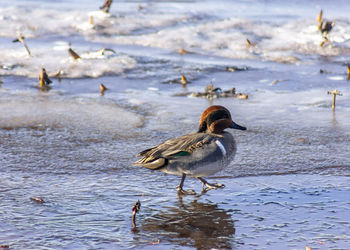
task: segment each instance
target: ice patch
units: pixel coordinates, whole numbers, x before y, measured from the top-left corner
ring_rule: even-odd
[[[37,127],[64,128],[85,132],[90,131],[103,133],[118,134],[122,134],[129,130],[143,125],[143,121],[142,117],[113,103],[107,103],[92,99],[80,98],[55,98],[44,95],[29,95],[24,93],[10,96],[7,98],[1,98],[0,105],[1,112],[0,115],[0,128],[13,129],[25,127]]]
[[[327,77],[327,79],[335,81],[340,81],[345,79],[345,77],[340,75],[336,75],[338,76],[331,76]]]

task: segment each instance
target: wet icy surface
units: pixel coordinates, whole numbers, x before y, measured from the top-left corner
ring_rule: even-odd
[[[287,247],[291,249],[299,249],[308,245],[316,249],[346,249],[349,241],[349,177],[308,175],[285,175],[235,178],[227,177],[219,180],[226,185],[225,189],[189,197],[178,197],[173,187],[178,183],[175,179],[141,170],[139,174],[126,177],[131,170],[115,170],[113,176],[110,170],[100,174],[63,174],[51,173],[41,174],[35,173],[11,174],[1,177],[2,200],[1,223],[2,232],[0,241],[10,243],[13,248],[39,249],[44,247],[65,248],[127,248],[132,247],[143,248],[157,243],[159,248],[180,247],[215,248],[272,248]],[[137,232],[131,231],[130,213],[131,207],[138,198],[141,202],[141,213],[137,218]],[[38,204],[28,199],[33,195],[39,195],[45,199],[46,203]],[[199,182],[187,181],[187,187],[199,190]],[[139,186],[145,179],[151,179],[144,188]]]
[[[0,6],[0,73],[3,82],[0,87],[0,244],[16,249],[35,249],[62,248],[67,249],[180,248],[302,249],[307,245],[314,249],[347,249],[350,243],[349,226],[350,124],[350,84],[347,79],[346,65],[350,60],[348,7],[343,0],[330,5],[327,1],[310,1],[301,5],[291,0],[289,8],[279,1],[261,3],[257,1],[237,2],[223,1],[170,1],[114,2],[109,15],[96,11],[102,2],[88,1],[82,7],[79,1],[14,1]],[[202,193],[199,181],[187,178],[184,188],[197,190],[198,196],[178,197],[175,188],[180,180],[176,177],[132,166],[139,151],[168,139],[196,130],[201,112],[211,104],[223,105],[231,111],[234,121],[247,127],[248,131],[232,131],[238,144],[238,152],[233,163],[208,181],[224,183],[226,188]],[[226,98],[212,99],[178,96],[182,93],[203,91],[211,83],[225,91],[234,87],[238,93],[248,94],[248,99]],[[321,47],[322,38],[317,29],[316,16],[322,7],[326,19],[337,21],[330,35],[331,42]],[[50,75],[60,70],[64,73],[62,81],[52,77],[51,89],[40,90],[37,77],[43,65]],[[141,200],[141,210],[137,217],[137,230],[131,231],[131,208],[137,200]],[[21,44],[12,42],[18,32],[23,34],[33,56],[29,57]],[[335,113],[331,108],[332,97],[325,92],[338,88],[343,95],[337,97]],[[68,53],[69,43],[82,59],[75,61]],[[191,83],[181,89],[180,78],[183,73]],[[33,196],[43,198],[46,202],[42,204],[29,200]],[[99,87],[102,82],[108,89],[101,97]],[[247,49],[246,37],[256,45]],[[191,53],[180,55],[179,49],[183,48]],[[94,25],[89,24],[89,17],[93,15]],[[102,54],[101,48],[112,49]]]

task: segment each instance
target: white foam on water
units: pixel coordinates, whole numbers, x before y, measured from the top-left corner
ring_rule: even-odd
[[[180,48],[184,48],[193,52],[220,56],[238,59],[255,59],[268,60],[285,63],[298,63],[303,60],[302,56],[307,55],[337,56],[350,53],[349,35],[350,29],[348,20],[340,20],[335,28],[330,33],[330,39],[333,43],[327,43],[323,46],[320,46],[323,40],[321,35],[317,28],[317,22],[312,18],[291,20],[285,23],[281,23],[261,20],[257,21],[241,18],[230,18],[226,19],[213,20],[190,23],[186,25],[180,25],[160,27],[154,32],[138,34],[131,34],[122,36],[102,37],[94,38],[98,41],[156,47],[172,50],[177,50]],[[246,37],[255,45],[249,49],[246,44]]]
[[[0,52],[2,55],[0,62],[3,66],[0,70],[0,75],[15,75],[22,76],[37,77],[42,67],[44,67],[49,74],[53,74],[60,70],[64,73],[64,77],[72,78],[89,77],[98,77],[104,75],[104,74],[117,75],[128,69],[134,68],[137,63],[135,59],[127,55],[110,53],[102,53],[95,50],[86,51],[78,47],[74,50],[81,56],[81,59],[75,60],[68,54],[68,50],[64,44],[55,44],[51,47],[50,43],[44,47],[31,49],[32,57],[29,57],[21,44],[17,44],[19,48],[8,47],[0,48]]]
[[[219,17],[210,9],[203,4],[195,3],[182,4],[178,3],[160,3],[147,5],[145,10],[139,11],[135,8],[129,8],[116,14],[107,14],[101,11],[90,11],[66,8],[65,10],[45,7],[15,6],[0,8],[0,18],[5,21],[0,23],[0,37],[9,38],[8,43],[3,45],[0,49],[1,56],[0,64],[16,68],[10,71],[0,72],[0,74],[9,74],[33,76],[32,72],[44,65],[45,67],[58,66],[64,69],[70,77],[97,76],[114,72],[119,73],[125,69],[135,66],[135,61],[131,58],[120,57],[96,58],[104,60],[104,66],[98,61],[86,61],[82,63],[73,63],[67,55],[65,43],[70,42],[71,37],[80,37],[87,41],[107,43],[112,46],[118,44],[147,46],[177,51],[181,48],[194,52],[206,55],[212,55],[238,59],[265,60],[287,63],[300,63],[308,60],[308,55],[337,56],[349,57],[350,51],[350,20],[345,18],[335,19],[336,24],[329,36],[331,42],[321,47],[322,37],[317,28],[316,16],[287,18],[283,20],[251,17]],[[9,39],[14,39],[18,33],[24,35],[33,55],[32,59],[27,61],[27,55],[21,44],[11,44]],[[87,48],[76,42],[72,47],[82,54],[87,53],[101,48]],[[234,8],[236,5],[223,1],[217,6],[209,5],[216,9]],[[40,41],[49,36],[61,37],[59,41]],[[246,44],[246,37],[253,43],[255,47],[248,48]],[[196,6],[194,10],[186,9],[186,6]],[[93,24],[89,21],[92,16]],[[85,59],[92,58],[86,55]]]

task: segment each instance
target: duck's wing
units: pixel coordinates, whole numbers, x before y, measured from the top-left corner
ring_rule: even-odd
[[[194,134],[189,134],[173,139],[168,140],[154,147],[144,150],[137,155],[142,157],[133,164],[137,166],[142,166],[154,170],[159,169],[167,164],[168,160],[175,158],[173,157],[189,156],[198,149],[202,147],[211,143],[215,138],[209,134],[203,133],[192,133]]]

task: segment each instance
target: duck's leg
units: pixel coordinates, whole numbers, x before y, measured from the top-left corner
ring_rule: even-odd
[[[226,187],[222,184],[214,183],[209,183],[204,179],[201,177],[197,177],[197,179],[199,179],[203,185],[203,190],[208,191],[206,190],[221,188]]]
[[[180,183],[177,187],[178,192],[179,194],[190,195],[194,195],[196,194],[194,190],[186,190],[188,191],[183,190],[183,186],[185,178],[186,178],[186,174],[184,173],[183,172]]]

